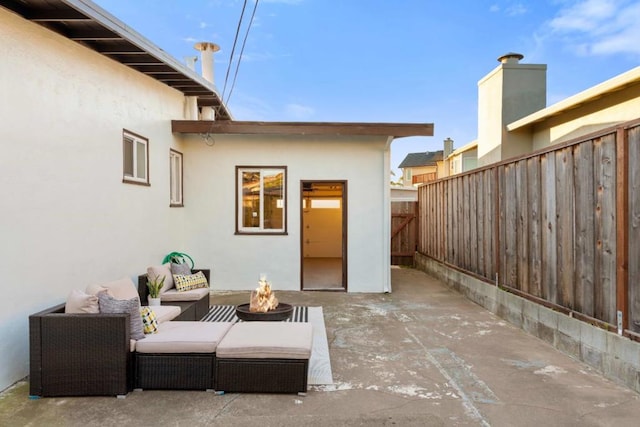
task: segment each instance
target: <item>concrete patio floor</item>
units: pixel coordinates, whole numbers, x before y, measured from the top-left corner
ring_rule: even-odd
[[[392,272],[393,294],[349,294],[333,292],[277,292],[279,300],[293,304],[323,307],[330,351],[334,382],[333,386],[311,386],[307,395],[217,394],[201,391],[136,391],[123,398],[101,397],[28,399],[28,383],[21,382],[0,395],[0,426],[119,426],[142,425],[185,426],[217,425],[234,426],[357,426],[381,425],[412,426],[541,426],[640,426],[640,395],[603,377],[586,365],[559,352],[544,342],[523,332],[466,299],[437,280],[417,270],[393,268]],[[240,304],[248,301],[248,292],[214,294],[213,304]]]

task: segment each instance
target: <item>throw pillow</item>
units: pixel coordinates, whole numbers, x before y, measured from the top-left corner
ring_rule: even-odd
[[[124,300],[134,298],[139,298],[139,296],[135,285],[130,277],[124,277],[121,279],[106,283],[89,285],[86,290],[87,294],[96,295],[102,291],[107,290],[110,295],[117,299]]]
[[[163,286],[160,291],[160,295],[161,294],[170,289],[174,287],[174,281],[172,275],[170,263],[166,263],[158,266],[152,266],[147,268],[147,274],[148,278],[160,278],[165,277],[165,282],[164,280]]]
[[[65,313],[99,313],[99,308],[98,299],[96,296],[87,294],[83,291],[74,289],[70,293],[67,298],[65,306]]]
[[[206,278],[201,271],[191,275],[174,275],[174,280],[177,291],[186,291],[199,288],[204,288],[208,287],[208,283]]]
[[[142,320],[140,314],[139,307],[140,307],[138,298],[134,298],[126,300],[119,300],[112,297],[106,292],[100,292],[97,296],[98,298],[100,313],[130,313],[130,338],[136,340],[143,339],[144,337]]]
[[[187,263],[173,263],[172,261],[171,266],[171,271],[173,275],[191,275],[192,273],[191,269]]]
[[[153,334],[158,332],[158,323],[156,315],[154,311],[148,306],[145,306],[140,308],[140,313],[143,325],[143,330],[144,334]]]

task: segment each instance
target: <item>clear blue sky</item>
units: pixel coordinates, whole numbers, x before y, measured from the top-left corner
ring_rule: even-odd
[[[640,1],[613,0],[260,0],[247,41],[234,89],[228,105],[236,120],[374,122],[426,122],[435,124],[435,136],[398,139],[393,143],[391,165],[395,170],[407,153],[442,149],[442,141],[450,136],[457,148],[475,139],[477,132],[477,81],[498,65],[497,58],[508,51],[525,54],[523,62],[547,64],[547,101],[550,105],[637,66],[640,61]],[[222,92],[243,0],[96,0],[99,5],[176,58],[197,55],[192,45],[198,41],[212,41],[222,47],[215,57],[216,86]],[[255,3],[249,0],[235,57],[239,54],[240,45]],[[235,67],[234,61],[226,90],[228,94]]]

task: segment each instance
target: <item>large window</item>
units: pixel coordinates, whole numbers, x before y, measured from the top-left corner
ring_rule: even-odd
[[[183,157],[181,153],[170,148],[170,207],[180,207],[184,206],[183,199]]]
[[[148,169],[148,140],[144,138],[127,131],[123,131],[123,182],[145,185],[150,185]]]
[[[286,234],[286,167],[236,167],[236,187],[238,204],[237,209],[237,221],[236,232],[240,234],[249,233],[272,234]]]

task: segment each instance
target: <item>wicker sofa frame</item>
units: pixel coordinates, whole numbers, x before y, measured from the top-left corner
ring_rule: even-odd
[[[215,358],[215,390],[223,392],[276,393],[295,393],[304,394],[307,390],[309,359],[271,359]]]
[[[135,353],[135,383],[134,388],[141,389],[199,390],[214,390],[214,377],[215,353],[169,353]]]
[[[64,314],[64,303],[29,316],[30,346],[30,395],[46,397],[61,396],[110,395],[125,395],[131,390],[133,381],[133,354],[130,350],[129,314]]]

